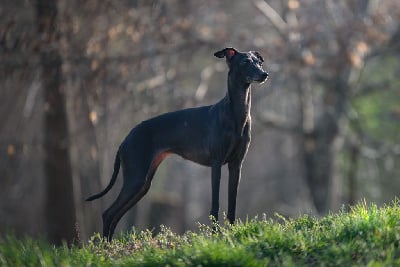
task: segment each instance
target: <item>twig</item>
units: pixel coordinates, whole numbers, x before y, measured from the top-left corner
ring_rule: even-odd
[[[304,134],[304,132],[302,128],[298,126],[290,124],[289,122],[282,117],[273,113],[267,112],[261,113],[263,114],[256,113],[256,119],[264,125],[264,126],[273,128],[282,131],[287,132],[293,134]]]
[[[260,0],[254,0],[253,3],[255,7],[259,9],[272,24],[279,34],[286,39],[287,25],[287,24],[282,18],[269,4],[264,1]]]

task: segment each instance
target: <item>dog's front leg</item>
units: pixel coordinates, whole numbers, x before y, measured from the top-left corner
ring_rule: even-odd
[[[219,206],[219,192],[220,188],[221,168],[221,164],[213,164],[212,169],[211,167],[212,175],[211,173],[212,191],[212,204],[210,214],[213,218],[212,219],[216,221],[218,221]]]
[[[229,174],[228,195],[228,211],[227,218],[231,224],[233,224],[235,220],[236,203],[237,193],[238,186],[241,174],[241,163],[236,161],[228,163]]]

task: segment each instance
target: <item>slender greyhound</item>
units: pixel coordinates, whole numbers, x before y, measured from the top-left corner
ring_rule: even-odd
[[[228,195],[228,210],[227,217],[230,223],[234,224],[235,216],[237,189],[241,174],[242,163],[247,152],[250,143],[251,121],[250,115],[251,99],[251,82],[264,83],[267,79],[269,74],[262,69],[263,57],[257,52],[240,52],[233,48],[226,48],[213,54],[219,58],[225,58],[229,68],[228,79],[228,88],[226,96],[214,105],[186,109],[168,113],[144,121],[132,129],[120,146],[115,158],[114,171],[110,183],[103,191],[86,199],[88,202],[104,195],[111,189],[115,182],[121,165],[123,172],[123,186],[116,200],[103,214],[103,236],[110,241],[112,237],[117,224],[123,215],[147,193],[150,187],[152,179],[158,166],[166,156],[173,153],[200,164],[211,167],[212,195],[212,205],[210,213],[214,220],[218,220],[219,204],[219,191],[222,165],[228,163],[229,174]]]

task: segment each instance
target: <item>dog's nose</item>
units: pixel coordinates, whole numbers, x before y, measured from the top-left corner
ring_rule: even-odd
[[[262,75],[264,81],[265,80],[269,77],[269,74],[266,72],[265,71]]]

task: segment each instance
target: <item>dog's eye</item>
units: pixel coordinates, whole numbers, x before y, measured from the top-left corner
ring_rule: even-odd
[[[240,64],[240,65],[244,65],[252,63],[251,62],[251,60],[249,59],[245,59],[247,60],[243,60]]]

